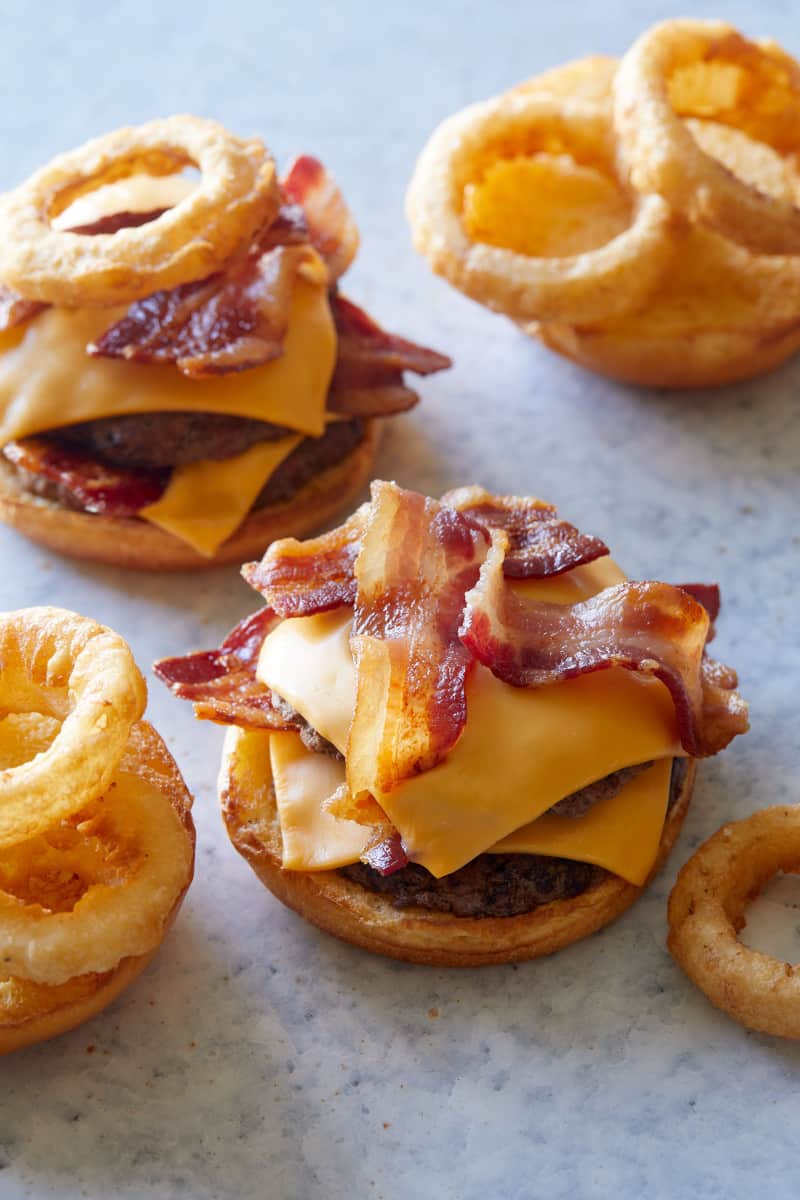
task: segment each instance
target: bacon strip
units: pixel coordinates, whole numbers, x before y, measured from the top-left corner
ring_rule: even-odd
[[[538,687],[615,665],[663,681],[674,702],[683,749],[695,757],[716,754],[737,734],[747,730],[747,706],[735,691],[735,673],[722,671],[703,656],[710,615],[687,591],[657,582],[622,583],[571,607],[536,602],[517,596],[505,582],[502,569],[509,538],[501,529],[492,531],[492,546],[483,566],[478,584],[467,596],[461,636],[466,647],[501,680],[517,687]]]
[[[257,680],[255,674],[260,650],[264,639],[280,620],[272,610],[265,606],[235,626],[218,649],[162,659],[154,664],[154,672],[178,698],[192,701],[197,718],[249,729],[287,730],[298,727],[275,707],[271,690]]]
[[[261,561],[245,564],[241,573],[249,584],[263,596],[268,606],[282,617],[298,617],[326,611],[356,601],[356,583],[354,569],[369,511],[369,505],[363,505],[342,525],[318,538],[301,541],[291,538],[282,539],[271,544]]]
[[[607,545],[598,538],[581,533],[575,526],[558,517],[555,507],[535,499],[510,496],[496,496],[478,487],[454,489],[442,497],[442,501],[489,530],[496,528],[504,530],[508,536],[509,546],[503,565],[504,575],[514,578],[534,578],[555,576],[609,554]]]
[[[175,364],[184,375],[196,379],[250,369],[281,356],[289,318],[291,296],[299,269],[310,265],[310,253],[305,246],[278,246],[264,252],[257,242],[243,258],[236,258],[223,272],[168,290],[162,290],[132,304],[125,316],[86,348],[92,357],[120,358],[139,363]]]
[[[400,834],[396,831],[373,845],[369,846],[361,856],[361,860],[384,877],[392,874],[408,865],[409,859]]]
[[[336,388],[329,392],[326,405],[328,411],[352,417],[386,417],[407,411],[416,406],[419,400],[418,394],[400,383],[391,385],[353,388]]]
[[[712,624],[718,619],[721,606],[721,598],[719,586],[715,584],[689,583],[681,583],[676,586],[687,592],[705,608]]]
[[[449,358],[434,351],[386,332],[361,308],[338,293],[332,296],[331,305],[337,331],[338,353],[332,386],[334,391],[402,383],[402,372],[406,370],[425,376],[450,367],[453,363]]]
[[[2,449],[2,453],[14,466],[32,476],[58,486],[77,506],[87,512],[112,517],[131,517],[160,498],[166,488],[170,473],[169,469],[129,469],[104,464],[78,449],[67,448],[53,439],[32,437],[8,443]]]
[[[310,240],[327,264],[331,282],[335,282],[347,269],[355,257],[359,243],[358,230],[341,192],[332,176],[315,157],[303,155],[296,158],[281,181],[285,195],[302,208],[307,223]]]
[[[357,695],[346,755],[349,789],[355,799],[365,791],[377,796],[388,791],[401,780],[433,767],[459,739],[466,721],[465,683],[471,655],[457,636],[467,590],[475,584],[488,543],[487,534],[451,509],[388,482],[372,484],[372,505],[356,565],[357,588],[351,642],[357,675]]]

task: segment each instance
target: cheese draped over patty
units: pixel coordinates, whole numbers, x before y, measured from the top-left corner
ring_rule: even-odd
[[[315,255],[301,270],[293,290],[288,328],[281,357],[265,365],[213,379],[191,380],[174,367],[89,357],[85,348],[125,314],[127,307],[77,309],[47,308],[29,322],[0,334],[0,445],[31,435],[47,433],[65,425],[123,415],[175,411],[210,412],[274,423],[296,432],[223,461],[204,461],[176,469],[161,499],[140,514],[210,556],[241,523],[264,485],[303,436],[320,437],[326,429],[326,400],[336,358],[336,335],[327,295],[327,272]],[[163,191],[143,185],[140,178],[121,191],[119,183],[81,199],[80,223],[86,223],[110,211],[144,211],[164,204]],[[86,203],[98,196],[93,211]]]
[[[478,664],[467,681],[467,723],[460,740],[440,764],[375,797],[401,835],[410,858],[441,878],[485,852],[523,852],[555,855],[598,864],[636,884],[644,883],[655,861],[668,803],[672,758],[682,754],[674,706],[665,685],[617,667],[540,688],[512,688]],[[352,610],[344,608],[331,613],[283,621],[263,642],[257,677],[289,702],[314,728],[345,754],[357,683],[349,642]],[[327,813],[324,802],[345,782],[344,764],[306,750],[295,733],[272,734],[270,748],[272,777],[284,841],[283,867],[295,870],[331,869],[359,859],[372,831]],[[552,579],[512,584],[530,597],[556,603],[575,603],[625,579],[618,567],[607,558]],[[559,817],[547,811],[559,800],[617,770],[652,760],[653,765],[580,818]]]

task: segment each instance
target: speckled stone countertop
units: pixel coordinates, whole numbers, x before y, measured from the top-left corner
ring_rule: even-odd
[[[126,1197],[438,1200],[797,1196],[800,1046],[746,1032],[712,1009],[675,966],[665,949],[665,899],[681,861],[725,819],[770,802],[798,800],[797,466],[800,461],[800,359],[764,380],[706,395],[653,393],[608,383],[559,360],[434,278],[411,250],[402,199],[416,153],[438,119],[543,68],[592,51],[617,52],[669,9],[654,0],[502,4],[247,3],[11,2],[0,19],[0,186],[12,185],[55,152],[111,127],[181,110],[216,116],[240,133],[262,132],[281,160],[303,149],[331,163],[359,220],[364,242],[346,289],[390,328],[453,354],[455,369],[423,384],[424,404],[388,430],[375,473],[436,493],[461,481],[547,497],[579,525],[602,534],[632,576],[719,580],[725,601],[715,651],[740,669],[742,690],[752,703],[752,733],[702,768],[694,804],[670,864],[642,901],[607,931],[548,960],[524,966],[450,973],[384,962],[321,935],[275,902],[226,842],[213,793],[223,733],[204,727],[152,680],[150,710],[195,792],[199,842],[196,880],[176,926],[149,970],[110,1010],[73,1034],[6,1059],[0,1067],[0,1200]],[[234,569],[190,577],[147,577],[62,560],[1,529],[0,608],[57,601],[120,629],[141,661],[215,641],[253,602]],[[771,34],[800,51],[793,4],[728,0],[724,14],[754,35]]]

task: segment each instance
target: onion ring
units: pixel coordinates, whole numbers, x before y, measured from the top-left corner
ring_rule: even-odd
[[[639,310],[611,320],[576,327],[565,323],[528,324],[524,329],[552,349],[600,373],[643,385],[678,388],[711,387],[751,377],[772,369],[800,347],[800,270],[795,256],[753,254],[740,245],[705,227],[688,225],[678,236],[678,249],[659,286]],[[737,129],[711,121],[690,118],[686,121],[702,148],[745,181],[756,181],[768,193],[788,198],[800,195],[800,180],[778,153]]]
[[[774,45],[750,42],[725,22],[684,19],[660,23],[641,36],[622,59],[614,80],[614,122],[619,140],[622,165],[632,185],[642,193],[658,192],[680,214],[709,226],[754,251],[769,254],[800,254],[800,207],[785,198],[771,196],[733,175],[704,151],[672,104],[669,92],[670,78],[677,69],[696,63],[731,59],[757,71],[761,68],[779,76],[785,98],[780,129],[800,128],[800,66]],[[767,117],[748,120],[746,132],[781,151],[800,149],[800,132],[789,147],[777,135],[773,122]]]
[[[0,209],[0,278],[26,298],[71,307],[128,303],[160,289],[169,289],[212,274],[268,220],[277,214],[280,198],[274,163],[260,140],[238,140],[217,122],[188,116],[176,116],[114,131],[57,157],[3,199]],[[203,174],[198,186],[163,215],[143,226],[92,236],[56,229],[49,223],[59,212],[96,187],[142,172],[157,176],[177,174],[186,166],[197,166]]]
[[[169,801],[167,781],[152,767],[154,741],[161,741],[145,724],[132,729],[126,752],[107,792],[73,817],[52,827],[45,834],[0,852],[0,940],[4,973],[40,984],[60,985],[77,976],[111,970],[124,958],[145,954],[160,943],[167,919],[191,876],[194,843],[176,806]]]
[[[778,870],[800,871],[800,807],[776,806],[757,812],[744,820],[727,824],[702,845],[682,869],[669,900],[669,949],[685,972],[713,1004],[749,1028],[789,1038],[800,1038],[800,968],[744,946],[736,936],[743,926],[746,906]]]
[[[44,607],[0,614],[0,713],[38,713],[62,723],[52,743],[28,761],[0,770],[0,847],[10,846],[36,835],[85,807],[107,789],[125,748],[132,725],[141,717],[146,701],[146,687],[127,645],[120,636],[92,621],[61,609]]]
[[[563,257],[534,257],[471,240],[462,223],[464,191],[494,161],[537,152],[569,154],[580,164],[589,164],[615,179],[613,139],[605,105],[586,102],[566,102],[534,91],[530,94],[509,94],[470,107],[445,121],[433,134],[419,160],[408,191],[407,208],[416,248],[428,258],[434,270],[467,295],[519,321],[549,320],[590,321],[636,308],[659,281],[674,252],[671,212],[663,198],[653,194],[634,200],[632,224],[620,234],[594,250]]]

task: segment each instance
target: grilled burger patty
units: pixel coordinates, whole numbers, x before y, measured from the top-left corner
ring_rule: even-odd
[[[243,453],[257,442],[276,440],[291,433],[289,429],[272,423],[215,413],[193,412],[157,412],[105,418],[58,428],[52,436],[67,444],[78,448],[104,463],[126,468],[154,469],[186,465],[203,460],[221,460]]]
[[[257,509],[285,501],[321,471],[343,460],[361,441],[364,435],[364,422],[358,419],[330,423],[321,438],[304,438],[274,472],[252,506]],[[80,510],[81,506],[71,492],[61,484],[24,470],[20,467],[14,467],[20,480],[27,491],[70,509]],[[66,441],[60,429],[47,436],[57,441]],[[270,428],[258,422],[251,422],[263,428]],[[97,461],[104,461],[98,452]],[[136,419],[149,420],[149,416]],[[226,457],[218,453],[217,458]],[[199,414],[185,414],[193,417]]]
[[[490,854],[484,853],[455,872],[438,879],[420,865],[413,863],[385,877],[363,862],[340,868],[339,874],[371,891],[390,897],[394,906],[401,909],[413,906],[463,917],[496,917],[521,915],[553,901],[572,898],[591,887],[609,874],[605,869],[588,864],[561,858],[531,854]],[[680,794],[686,772],[686,760],[673,759],[669,802],[672,807]]]

